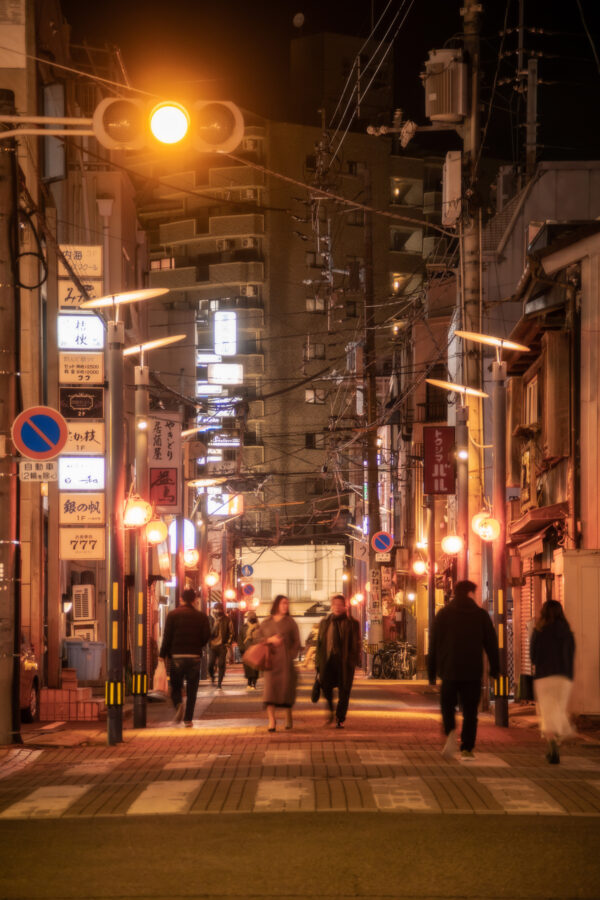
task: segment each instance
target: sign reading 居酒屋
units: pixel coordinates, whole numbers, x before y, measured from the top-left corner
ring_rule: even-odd
[[[425,426],[423,429],[424,449],[424,493],[430,495],[455,493],[455,430],[453,426]]]
[[[181,422],[174,416],[153,414],[150,418],[148,441],[150,497],[151,502],[159,512],[179,513],[181,504],[180,475],[182,458]]]

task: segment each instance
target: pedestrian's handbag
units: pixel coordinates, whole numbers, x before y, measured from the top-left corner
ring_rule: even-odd
[[[164,660],[159,658],[153,677],[153,691],[168,694],[168,687],[167,674]]]
[[[311,701],[316,704],[319,701],[321,692],[321,684],[318,673],[317,675],[312,688],[311,695]]]
[[[252,645],[245,651],[241,661],[251,668],[261,671],[271,670],[273,666],[271,650],[271,645],[266,642],[261,642]]]

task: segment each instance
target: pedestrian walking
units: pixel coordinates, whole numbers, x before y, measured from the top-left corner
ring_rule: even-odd
[[[443,728],[447,738],[443,751],[445,758],[451,758],[459,748],[455,722],[455,710],[458,700],[462,708],[463,719],[460,743],[460,750],[463,758],[473,758],[477,731],[477,716],[483,670],[483,651],[488,656],[491,678],[497,677],[499,670],[498,640],[490,616],[473,598],[477,588],[474,582],[464,580],[455,584],[453,600],[437,613],[430,633],[428,663],[429,684],[434,685],[438,674],[442,681],[440,695]]]
[[[557,765],[560,761],[559,747],[562,740],[574,732],[567,713],[568,703],[572,689],[575,646],[574,637],[561,604],[555,600],[546,600],[542,606],[539,617],[532,632],[530,643],[530,655],[534,670],[533,678],[534,694],[538,707],[542,737],[546,739],[548,746],[546,758],[549,763]]]
[[[233,624],[229,616],[224,611],[222,602],[216,602],[213,606],[213,618],[210,639],[210,646],[208,670],[212,684],[215,684],[215,667],[217,671],[217,686],[221,691],[226,668],[227,655],[234,638]]]
[[[296,697],[297,677],[294,662],[300,647],[299,631],[296,623],[289,613],[289,600],[284,594],[275,596],[269,616],[260,625],[256,634],[257,640],[265,641],[271,648],[271,668],[264,672],[263,701],[267,711],[269,732],[275,732],[276,728],[275,709],[285,708],[285,729],[289,730],[293,728],[292,710]]]
[[[241,625],[238,637],[238,646],[239,650],[242,655],[255,641],[259,627],[258,619],[255,610],[248,610],[246,622]],[[259,675],[259,670],[255,669],[243,661],[244,674],[247,680],[247,691],[253,691],[257,690],[257,683]]]
[[[171,697],[175,710],[175,721],[180,722],[183,718],[185,727],[191,727],[200,677],[201,654],[210,637],[210,623],[207,615],[194,606],[196,595],[195,589],[187,588],[182,593],[182,604],[168,613],[159,656],[164,660],[169,659]],[[186,703],[184,708],[182,690],[185,681],[186,687]]]
[[[341,594],[334,594],[331,599],[331,612],[320,624],[318,633],[315,660],[320,685],[328,706],[328,715],[325,724],[330,724],[334,721],[333,692],[337,687],[337,703],[335,711],[335,717],[338,728],[342,728],[346,718],[355,669],[360,663],[360,627],[358,621],[348,614],[345,597]]]

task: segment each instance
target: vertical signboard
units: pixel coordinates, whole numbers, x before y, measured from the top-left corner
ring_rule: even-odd
[[[455,430],[453,426],[425,426],[423,430],[424,444],[424,493],[430,495],[455,493]]]
[[[181,424],[177,416],[165,414],[153,414],[150,418],[149,441],[149,467],[150,501],[160,513],[180,514],[182,510],[181,497],[182,452],[181,433]]]

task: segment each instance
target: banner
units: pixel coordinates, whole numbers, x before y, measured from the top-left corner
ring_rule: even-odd
[[[424,494],[429,495],[441,494],[445,495],[455,493],[455,430],[453,426],[425,426],[423,430],[424,448]]]

